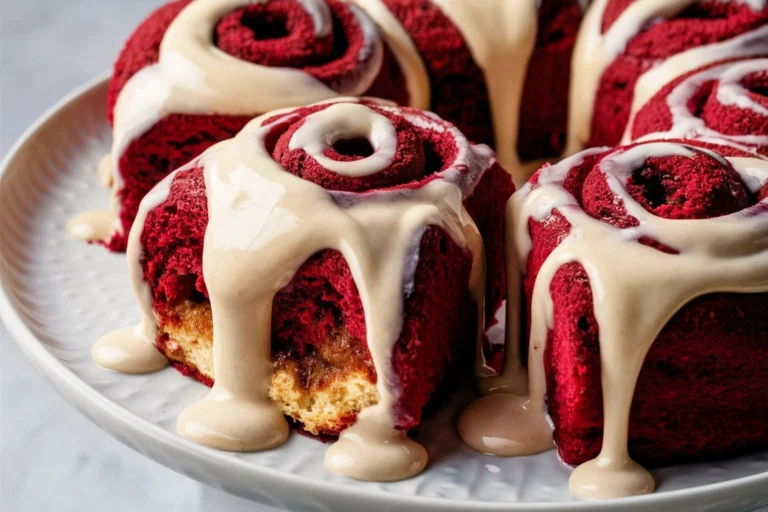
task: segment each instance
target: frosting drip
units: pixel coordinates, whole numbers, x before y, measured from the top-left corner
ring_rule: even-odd
[[[88,210],[78,214],[70,219],[66,225],[66,233],[71,237],[75,239],[89,242],[108,241],[119,225],[116,215],[109,211],[105,210]]]
[[[516,150],[520,121],[520,108],[528,63],[535,47],[538,22],[537,2],[533,0],[520,0],[512,2],[505,0],[493,0],[469,2],[465,0],[434,0],[462,32],[475,61],[484,73],[490,102],[496,149],[501,163],[519,184],[525,181],[541,162],[522,164]]]
[[[101,184],[107,189],[111,188],[112,184],[112,178],[113,174],[111,158],[110,155],[105,155],[100,159],[97,169],[97,175]]]
[[[285,171],[270,155],[265,141],[272,132],[300,119],[290,112],[258,118],[233,139],[215,145],[189,165],[203,167],[208,197],[209,222],[204,239],[203,270],[213,315],[215,384],[207,396],[184,410],[178,418],[178,433],[196,442],[224,450],[243,451],[266,449],[281,444],[288,436],[288,426],[277,406],[268,397],[272,369],[270,333],[273,296],[286,285],[302,264],[314,254],[327,248],[338,250],[347,261],[363,304],[368,346],[377,375],[378,403],[360,412],[358,419],[329,450],[325,464],[333,471],[358,479],[387,481],[407,478],[423,470],[428,457],[423,447],[395,428],[392,408],[399,396],[397,381],[390,359],[402,328],[405,291],[414,270],[411,255],[418,251],[421,236],[428,226],[438,226],[473,255],[469,288],[478,305],[478,318],[483,318],[485,260],[482,238],[462,202],[479,175],[493,163],[490,149],[471,145],[454,128],[421,112],[378,106],[380,110],[401,115],[416,126],[452,134],[459,152],[452,163],[422,187],[377,191],[364,194],[330,191]],[[311,149],[334,138],[370,136],[374,154],[353,162],[373,173],[389,160],[392,128],[390,120],[354,99],[344,99],[306,117],[303,126],[293,134],[291,143]],[[155,322],[150,293],[142,275],[139,242],[147,212],[162,203],[173,179],[172,174],[145,198],[129,238],[129,257],[134,288],[144,311],[145,340],[153,340]]]
[[[679,77],[698,68],[723,60],[739,57],[761,56],[768,53],[768,26],[764,26],[728,40],[692,49],[669,58],[661,64],[642,75],[636,85],[629,119],[622,143],[627,140],[637,112],[665,85]]]
[[[82,212],[69,219],[65,228],[67,235],[74,239],[89,242],[107,242],[116,230],[121,229],[117,214],[118,205],[116,196],[113,192],[110,196],[110,208],[106,210],[93,209]],[[105,155],[99,162],[96,173],[100,182],[106,187],[111,189],[114,185],[112,161],[110,155]]]
[[[97,341],[92,350],[92,357],[100,366],[123,373],[134,374],[149,373],[167,366],[167,359],[153,346],[157,331],[155,314],[152,308],[152,298],[150,288],[143,279],[143,274],[139,263],[142,251],[140,239],[141,231],[131,229],[126,252],[132,288],[140,307],[142,319],[138,325],[132,328],[125,328],[110,332]],[[183,168],[172,173],[159,183],[144,198],[137,213],[136,224],[143,226],[148,212],[163,203],[168,196],[173,179]]]
[[[125,328],[110,332],[99,339],[92,349],[92,358],[102,367],[123,373],[132,374],[141,374],[155,372],[167,366],[168,362],[165,358],[152,344],[148,343],[143,335],[141,325],[134,328]]]
[[[510,394],[484,396],[465,410],[459,423],[461,437],[473,448],[501,455],[531,453],[548,448],[544,434],[534,429],[536,435],[528,436],[532,422],[542,423],[531,414],[531,408],[543,415],[546,391],[542,356],[553,321],[553,305],[549,287],[556,272],[566,263],[577,262],[586,270],[593,293],[595,318],[598,324],[603,397],[604,429],[602,450],[597,458],[578,466],[569,479],[571,492],[581,497],[602,498],[649,493],[655,486],[652,476],[628,456],[629,414],[637,378],[649,348],[669,319],[682,307],[696,297],[715,292],[768,292],[768,223],[765,218],[768,204],[765,200],[739,212],[715,218],[696,220],[672,220],[654,216],[637,203],[625,188],[626,181],[650,158],[666,156],[692,157],[705,154],[727,168],[733,167],[753,194],[768,182],[768,160],[760,158],[725,158],[707,149],[658,141],[618,150],[602,159],[598,166],[613,193],[622,201],[628,214],[638,219],[638,226],[624,229],[613,227],[587,215],[563,185],[569,171],[587,156],[603,153],[606,147],[586,151],[541,171],[536,185],[528,184],[513,195],[508,204],[507,221],[512,228],[508,241],[519,258],[510,257],[508,273],[512,274],[525,267],[531,245],[527,220],[541,221],[557,210],[571,225],[570,234],[552,251],[537,274],[532,300],[527,396],[522,382],[515,328],[508,330],[505,370],[485,388]],[[504,411],[503,423],[488,422],[483,413],[490,405]],[[669,254],[636,242],[646,237],[680,252]],[[510,450],[509,443],[490,443],[488,439],[517,439],[523,444]],[[509,293],[508,310],[518,314],[517,294]]]

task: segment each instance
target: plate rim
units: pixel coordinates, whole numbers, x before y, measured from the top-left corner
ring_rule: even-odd
[[[481,511],[597,510],[602,511],[644,507],[683,505],[689,500],[721,499],[727,496],[738,496],[753,491],[768,488],[768,471],[727,481],[639,496],[598,501],[566,502],[489,502],[421,496],[408,496],[333,482],[318,482],[306,477],[268,467],[257,466],[238,459],[232,459],[213,449],[190,450],[188,441],[127,410],[109,399],[79,377],[50,352],[25,322],[18,310],[25,308],[15,300],[11,285],[5,279],[6,257],[0,252],[0,318],[8,330],[10,336],[34,368],[45,377],[68,403],[109,435],[149,458],[173,470],[208,485],[212,483],[185,472],[177,465],[170,465],[150,451],[146,452],[102,424],[110,421],[118,423],[135,437],[151,443],[167,452],[179,451],[196,462],[208,459],[256,477],[254,487],[271,489],[294,485],[316,497],[326,497],[321,502],[344,500],[363,500],[371,505],[394,507],[427,507],[432,510]],[[111,72],[106,71],[80,85],[45,111],[19,137],[4,156],[0,165],[0,190],[8,180],[8,171],[21,151],[53,120],[86,96],[101,88],[106,88]]]

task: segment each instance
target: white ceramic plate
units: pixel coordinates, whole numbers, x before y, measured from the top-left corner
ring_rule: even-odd
[[[171,369],[147,376],[128,376],[103,370],[90,361],[90,346],[103,332],[138,321],[138,313],[129,286],[124,256],[67,239],[63,227],[70,216],[86,208],[106,207],[107,193],[97,182],[96,163],[109,147],[110,131],[105,119],[106,80],[100,79],[77,90],[41,118],[11,150],[0,170],[0,314],[25,354],[77,409],[119,440],[162,464],[207,484],[270,506],[306,511],[366,511],[416,510],[430,511],[557,510],[641,510],[751,510],[768,503],[768,452],[716,463],[665,468],[653,472],[660,487],[655,494],[617,501],[581,502],[568,495],[567,480],[570,470],[559,462],[554,451],[531,457],[504,459],[476,454],[459,443],[452,426],[453,411],[446,410],[422,427],[419,437],[430,453],[431,464],[425,473],[408,481],[385,484],[356,482],[329,473],[323,469],[324,444],[295,434],[279,450],[250,454],[226,453],[195,445],[175,435],[175,418],[182,407],[204,394],[206,388]]]

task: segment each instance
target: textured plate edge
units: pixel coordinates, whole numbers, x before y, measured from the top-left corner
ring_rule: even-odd
[[[214,450],[190,451],[186,441],[117,405],[80,379],[49,352],[24,321],[16,309],[12,293],[3,276],[6,268],[5,256],[0,253],[0,318],[7,328],[12,339],[39,373],[43,375],[71,405],[103,430],[124,444],[175,471],[208,485],[212,484],[211,480],[199,475],[191,475],[173,461],[182,457],[195,462],[207,461],[221,468],[222,474],[236,469],[253,477],[257,486],[269,491],[278,490],[280,495],[287,495],[301,488],[322,503],[346,501],[393,509],[397,507],[417,507],[425,511],[527,511],[590,510],[599,511],[620,509],[627,510],[642,510],[659,507],[684,506],[694,500],[700,503],[729,497],[762,496],[768,488],[768,472],[701,486],[636,497],[596,502],[566,503],[528,503],[506,502],[500,503],[452,500],[419,496],[408,497],[328,482],[319,483],[300,476],[225,458]],[[75,89],[41,115],[16,141],[0,163],[0,187],[4,186],[8,170],[21,150],[54,118],[80,99],[105,85],[111,73],[105,72]],[[249,498],[224,484],[221,489]],[[130,436],[118,435],[120,429],[129,432]],[[136,443],[130,439],[139,437],[144,443]],[[141,449],[143,445],[150,446],[150,450]]]

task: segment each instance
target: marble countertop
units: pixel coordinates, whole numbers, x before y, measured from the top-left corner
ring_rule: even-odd
[[[267,509],[224,495],[161,466],[124,446],[99,429],[66,403],[30,365],[10,338],[5,327],[0,324],[0,483],[0,508],[3,512],[92,511],[131,512],[162,512],[215,510],[263,512]],[[10,0],[0,2],[0,156],[4,156],[17,138],[40,114],[78,85],[108,69],[133,27],[163,0]]]

